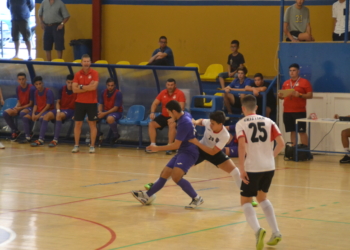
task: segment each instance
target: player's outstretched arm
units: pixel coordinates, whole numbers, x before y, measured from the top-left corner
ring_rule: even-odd
[[[146,148],[147,150],[151,150],[152,152],[165,151],[172,150],[176,150],[180,148],[182,141],[175,139],[175,142],[171,144],[163,146],[161,146],[151,145]]]
[[[195,138],[191,139],[188,141],[194,144],[202,150],[208,154],[213,155],[214,155],[221,151],[220,149],[215,146],[216,147],[211,148],[201,143]]]
[[[280,135],[275,138],[276,144],[276,146],[274,150],[274,157],[275,157],[281,152],[285,145],[285,143],[283,137]]]
[[[203,119],[200,119],[196,120],[192,119],[192,123],[196,126],[204,126],[202,123]]]

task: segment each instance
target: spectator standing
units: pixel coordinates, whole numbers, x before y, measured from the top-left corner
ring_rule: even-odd
[[[55,49],[57,52],[57,58],[62,58],[63,54],[63,50],[65,49],[64,42],[64,34],[65,30],[64,25],[66,24],[70,17],[65,5],[61,0],[43,0],[39,9],[38,15],[41,23],[41,27],[44,31],[43,40],[44,49],[46,54],[47,61],[51,61],[51,51],[53,47],[53,43],[55,43]]]
[[[345,37],[345,27],[346,7],[346,1],[344,0],[339,0],[333,4],[332,9],[332,16],[334,20],[334,31],[332,37],[333,37],[333,41],[344,41]],[[350,32],[348,32],[348,38],[350,38]],[[350,21],[349,19],[349,23],[350,25]]]
[[[34,4],[33,0],[7,0],[7,8],[10,10],[12,19],[12,27],[11,31],[12,37],[15,47],[15,58],[19,57],[18,56],[20,43],[19,39],[19,35],[22,34],[23,39],[26,45],[28,52],[28,60],[32,60],[31,53],[31,45],[30,41],[31,35],[31,30],[29,24],[30,13],[34,8]]]
[[[98,118],[97,116],[98,112],[97,105],[97,90],[99,78],[98,72],[90,68],[91,63],[91,59],[89,55],[84,54],[81,60],[82,70],[78,71],[75,75],[73,81],[73,93],[77,93],[77,98],[76,98],[74,119],[75,121],[74,133],[75,141],[75,145],[71,153],[75,153],[79,152],[79,144],[81,129],[84,119],[87,114],[88,118],[87,122],[90,128],[91,142],[90,146],[89,153],[95,153],[95,144],[97,133],[96,122]]]
[[[161,36],[159,39],[159,44],[160,48],[154,50],[153,54],[152,52],[152,56],[149,60],[148,65],[168,66],[175,66],[174,62],[174,58],[172,50],[167,45],[167,39],[165,36]]]
[[[313,92],[312,87],[309,81],[299,76],[299,65],[295,63],[291,65],[290,64],[289,69],[290,79],[285,81],[282,86],[282,90],[291,89],[290,93],[285,96],[281,93],[278,94],[279,99],[283,99],[284,100],[283,104],[284,108],[283,115],[283,120],[285,127],[286,132],[291,132],[290,137],[293,147],[296,142],[296,132],[300,134],[301,143],[308,146],[308,136],[306,133],[306,123],[302,122],[299,123],[298,131],[295,131],[295,123],[296,119],[306,118],[306,107],[307,99],[313,99]]]
[[[309,9],[303,5],[305,0],[296,0],[295,4],[287,8],[284,17],[284,32],[286,36],[286,41],[298,42],[301,41],[314,41],[311,31]]]
[[[227,60],[228,67],[227,72],[223,72],[218,75],[219,80],[221,88],[224,89],[225,87],[225,78],[236,77],[237,77],[237,71],[239,67],[243,67],[245,62],[244,57],[241,53],[238,52],[239,46],[239,41],[234,39],[231,43],[231,47],[230,47],[232,52],[228,57],[228,62]]]

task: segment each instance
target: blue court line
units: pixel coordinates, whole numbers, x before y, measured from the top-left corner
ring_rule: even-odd
[[[121,183],[133,181],[137,180],[139,179],[132,179],[130,180],[120,181],[116,182],[106,183],[102,183],[94,184],[83,186],[81,187],[88,187],[102,185],[108,185]]]
[[[217,189],[220,187],[214,187],[212,188],[207,188],[196,190],[194,190],[198,192],[199,191],[211,190],[213,189]]]

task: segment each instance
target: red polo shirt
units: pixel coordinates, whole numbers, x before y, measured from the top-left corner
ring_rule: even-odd
[[[93,81],[99,81],[98,72],[90,68],[87,74],[82,70],[79,71],[75,74],[73,82],[79,83],[77,84],[79,85],[88,85]],[[81,103],[97,103],[97,90],[93,90],[95,91],[90,91],[81,93],[77,93],[77,95],[76,102]]]
[[[160,101],[162,105],[162,115],[166,117],[169,117],[166,107],[166,105],[169,101],[174,100],[178,101],[179,102],[186,102],[186,99],[184,93],[180,90],[176,88],[172,95],[169,95],[167,89],[164,90],[160,92],[156,99]]]
[[[306,112],[306,99],[305,99],[298,97],[293,97],[289,96],[284,98],[284,112],[292,113],[297,112]],[[313,91],[310,82],[306,79],[302,78],[298,78],[300,79],[296,81],[293,81],[290,79],[284,82],[283,86],[282,87],[283,90],[288,89],[293,89],[293,87],[295,91],[297,91],[302,94],[306,94]]]

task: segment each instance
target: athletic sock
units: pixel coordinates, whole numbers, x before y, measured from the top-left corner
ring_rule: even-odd
[[[43,141],[45,137],[45,134],[47,130],[48,125],[48,121],[44,120],[43,119],[41,125],[40,129],[39,140],[42,140]]]
[[[345,150],[346,155],[350,157],[350,148],[344,148],[344,152]]]
[[[150,145],[156,146],[156,143],[151,143]]]
[[[116,122],[109,124],[112,131],[113,131],[114,137],[118,136],[119,135],[118,131],[117,124]]]
[[[10,128],[11,128],[12,132],[17,132],[18,130],[18,129],[14,122],[14,118],[7,113],[8,112],[3,112],[3,117]]]
[[[260,229],[260,225],[257,218],[256,213],[251,203],[246,203],[242,205],[243,210],[247,221],[250,226],[254,231],[256,233]]]
[[[191,198],[193,198],[197,197],[197,193],[196,192],[193,188],[191,184],[186,180],[182,178],[177,184],[177,185],[181,187],[184,192],[188,194]]]
[[[265,215],[267,221],[269,225],[272,230],[273,233],[277,233],[279,230],[276,219],[273,207],[270,201],[268,200],[264,200],[264,201],[260,203],[260,205]]]
[[[154,194],[158,192],[159,190],[163,188],[163,187],[167,181],[167,179],[160,177],[153,185],[150,190],[149,190],[146,192],[149,197],[150,197]]]
[[[30,129],[31,125],[30,127],[31,120],[28,118],[24,116],[23,118],[22,116],[23,126],[26,138],[30,138]]]
[[[241,190],[241,186],[242,180],[240,177],[240,172],[238,168],[236,166],[230,173],[230,174],[233,178],[235,182],[235,183],[239,190]]]
[[[59,137],[62,124],[62,121],[56,121],[54,136],[54,137],[53,139],[57,141],[58,141],[58,139]]]

